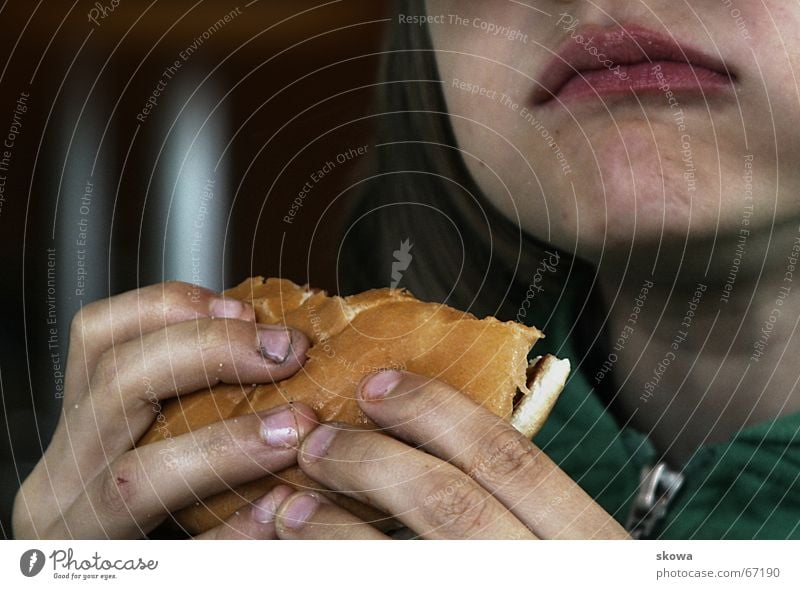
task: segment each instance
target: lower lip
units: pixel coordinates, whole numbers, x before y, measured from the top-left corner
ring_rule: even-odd
[[[607,69],[586,71],[570,79],[557,94],[556,98],[563,101],[635,92],[686,92],[709,93],[732,89],[731,77],[703,67],[674,62],[646,62],[637,64],[620,66],[618,70]]]

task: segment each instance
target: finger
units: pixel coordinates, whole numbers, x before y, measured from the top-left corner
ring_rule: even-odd
[[[326,486],[373,505],[394,516],[420,535],[427,538],[471,538],[482,539],[509,538],[534,538],[533,534],[505,507],[463,472],[431,455],[411,448],[399,441],[374,431],[345,429],[341,424],[324,424],[315,429],[300,447],[298,463],[306,474]]]
[[[228,299],[210,290],[179,282],[168,282],[132,291],[86,305],[73,318],[70,333],[70,342],[64,390],[64,408],[51,443],[40,462],[31,474],[31,485],[36,488],[36,495],[46,496],[58,488],[60,494],[41,507],[60,512],[63,505],[61,494],[66,488],[78,493],[93,471],[85,473],[81,470],[83,465],[74,455],[75,443],[83,439],[93,446],[91,456],[101,456],[102,441],[97,436],[98,423],[117,424],[89,411],[78,397],[85,393],[92,374],[103,351],[121,343],[137,338],[142,334],[182,321],[198,317],[223,317],[253,322],[256,316],[251,305],[232,299]],[[84,416],[84,421],[70,429],[77,435],[71,435],[67,417]]]
[[[294,491],[291,487],[280,485],[274,488],[268,493],[250,505],[239,510],[224,523],[211,529],[206,532],[195,537],[198,540],[224,540],[228,539],[239,540],[268,539],[277,539],[275,524],[275,513],[278,508]]]
[[[300,331],[270,326],[261,326],[241,321],[204,319],[172,325],[106,351],[103,355],[87,392],[79,402],[64,408],[64,425],[69,431],[70,455],[76,447],[102,447],[103,456],[94,451],[94,466],[118,455],[132,446],[151,425],[159,402],[178,393],[186,394],[222,383],[256,383],[281,380],[297,372],[305,359],[308,341]]]
[[[393,435],[408,441],[449,462],[468,474],[513,512],[539,536],[545,538],[628,538],[626,531],[548,457],[530,441],[506,422],[445,383],[402,371],[386,371],[371,375],[362,381],[357,394],[360,405],[367,415]]]
[[[74,523],[68,531],[71,537],[98,537],[98,529],[103,535],[114,538],[133,537],[148,532],[159,524],[167,513],[176,511],[212,495],[281,470],[295,463],[298,445],[316,425],[316,417],[312,409],[296,402],[262,414],[252,414],[216,423],[193,432],[136,448],[123,454],[100,472],[68,510],[66,520]]]
[[[386,540],[388,537],[347,511],[334,505],[315,493],[299,492],[293,494],[281,504],[275,515],[275,527],[277,535],[280,539],[355,540]]]
[[[216,292],[190,284],[176,281],[158,284],[127,292],[105,299],[93,302],[81,308],[74,317],[70,329],[70,337],[68,369],[64,391],[69,392],[80,390],[87,383],[102,352],[111,347],[140,337],[145,334],[176,323],[203,317],[227,318],[255,322],[255,314],[252,306],[241,301],[224,297]]]
[[[268,326],[258,326],[244,321],[203,319],[172,325],[106,351],[100,361],[91,386],[75,404],[65,404],[59,429],[46,453],[46,465],[58,464],[58,468],[46,470],[52,474],[47,478],[47,486],[58,488],[61,496],[53,507],[59,512],[69,504],[62,501],[66,495],[74,500],[97,474],[133,446],[151,425],[163,399],[175,395],[175,391],[187,393],[223,382],[235,383],[241,381],[248,383],[276,380],[295,373],[305,358],[308,341],[301,332]],[[269,358],[279,358],[285,351],[286,359],[281,365]]]

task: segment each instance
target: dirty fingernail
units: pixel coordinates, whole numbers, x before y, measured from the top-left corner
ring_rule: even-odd
[[[294,530],[298,530],[303,527],[320,506],[319,502],[317,498],[310,494],[301,494],[290,499],[288,503],[282,512],[281,519],[286,527]]]
[[[326,424],[318,427],[311,433],[307,439],[303,449],[303,457],[308,462],[315,462],[326,455],[327,451],[338,431],[336,428]]]
[[[291,333],[288,329],[263,326],[258,326],[258,334],[261,352],[263,356],[276,363],[281,364],[285,361],[289,354],[292,340]]]
[[[273,411],[262,417],[262,427],[261,429],[262,437],[268,445],[277,448],[296,448],[299,442],[299,438],[297,420],[293,410],[288,407],[284,407]]]
[[[396,387],[402,378],[402,374],[398,371],[394,370],[385,370],[372,375],[366,379],[361,388],[361,396],[366,400],[379,400],[390,394]]]
[[[279,504],[271,491],[252,505],[251,517],[256,522],[264,524],[273,522]]]

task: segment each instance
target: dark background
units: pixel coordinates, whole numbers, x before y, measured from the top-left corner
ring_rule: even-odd
[[[177,201],[188,198],[191,209],[208,176],[214,178],[214,214],[206,217],[203,228],[205,272],[198,281],[216,290],[233,285],[250,275],[281,276],[336,292],[338,230],[350,185],[361,161],[340,165],[314,185],[291,225],[282,221],[296,195],[316,170],[349,148],[370,143],[370,115],[376,111],[371,99],[388,2],[372,0],[257,2],[158,0],[151,3],[122,0],[102,18],[95,2],[8,1],[0,8],[0,143],[12,127],[18,100],[27,93],[24,113],[17,112],[18,133],[9,148],[10,162],[0,216],[2,280],[0,326],[0,391],[3,434],[0,438],[0,535],[11,538],[10,515],[14,494],[48,443],[60,409],[55,365],[65,363],[71,316],[84,304],[116,293],[179,276],[187,260],[173,259],[175,234],[167,224],[167,214],[184,215]],[[136,120],[168,67],[176,60],[182,61],[144,122]],[[242,13],[204,39],[202,34],[237,6]],[[79,250],[83,250],[85,274],[78,276]],[[185,60],[179,55],[195,42],[196,50]],[[83,199],[88,180],[93,185],[89,201]],[[86,231],[85,248],[75,242]],[[87,20],[94,7],[97,24]],[[112,1],[99,2],[110,10]]]

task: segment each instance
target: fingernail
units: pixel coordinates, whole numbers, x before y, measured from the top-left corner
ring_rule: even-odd
[[[394,390],[402,378],[402,374],[395,370],[386,370],[378,372],[373,375],[369,376],[362,386],[361,393],[362,398],[369,400],[381,400]]]
[[[275,513],[279,507],[279,503],[276,499],[274,492],[270,492],[252,505],[251,516],[254,521],[264,524],[270,523],[274,521]]]
[[[321,425],[311,432],[306,440],[303,451],[303,457],[308,462],[315,462],[325,456],[338,430],[330,425]]]
[[[286,527],[295,530],[302,528],[308,520],[315,512],[318,508],[320,504],[316,497],[310,494],[300,494],[291,499],[283,510],[280,518]]]
[[[244,310],[244,303],[236,299],[218,298],[211,301],[209,310],[211,317],[220,318],[236,318],[240,317]]]
[[[286,407],[282,407],[271,412],[262,417],[262,437],[268,445],[277,448],[297,448],[299,440],[297,421],[293,409]]]
[[[267,326],[258,326],[258,334],[262,355],[276,363],[281,364],[285,361],[289,354],[291,347],[291,332],[285,328],[279,328]]]

